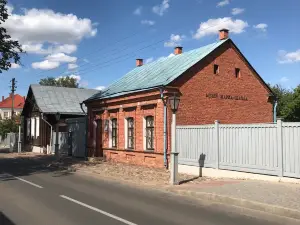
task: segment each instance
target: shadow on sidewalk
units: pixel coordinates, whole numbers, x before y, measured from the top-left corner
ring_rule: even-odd
[[[17,225],[9,219],[5,214],[0,211],[0,225]]]

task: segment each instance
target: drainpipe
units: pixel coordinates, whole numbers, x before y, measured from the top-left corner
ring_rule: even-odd
[[[164,137],[164,165],[167,169],[168,165],[167,160],[167,105],[165,101],[164,100],[163,88],[160,88],[160,92],[161,98],[163,102],[164,106],[164,112],[163,110],[164,116],[164,129],[163,127],[164,131],[163,130]]]
[[[277,98],[274,103],[273,115],[274,123],[278,122],[277,121],[277,107],[278,103]]]
[[[41,119],[50,126],[50,151],[52,154],[52,140],[53,136],[52,138],[53,132],[53,128],[51,124],[43,118],[43,112],[41,115]]]
[[[81,110],[82,110],[85,116],[86,120],[85,136],[85,145],[84,143],[85,149],[85,158],[87,161],[88,157],[88,148],[87,150],[88,146],[87,147],[88,139],[88,117],[86,112],[84,111],[83,107],[83,103],[84,102],[80,103]]]

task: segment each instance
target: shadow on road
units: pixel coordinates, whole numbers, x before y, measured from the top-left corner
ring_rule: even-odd
[[[18,177],[25,176],[37,173],[54,173],[54,176],[66,176],[72,174],[73,171],[68,168],[74,164],[85,164],[86,162],[85,160],[68,157],[63,157],[59,158],[59,159],[52,155],[31,155],[33,154],[27,155],[25,154],[19,155],[15,153],[4,153],[0,152],[0,176],[0,181],[6,181],[14,178],[2,176],[3,174],[8,173]]]
[[[5,214],[0,211],[0,225],[17,225],[9,219]]]

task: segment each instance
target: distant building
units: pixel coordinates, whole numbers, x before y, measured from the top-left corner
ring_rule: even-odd
[[[3,95],[2,97],[2,101],[0,103],[0,113],[1,119],[10,119],[12,115],[11,116],[12,106],[12,94],[10,94],[6,99]],[[18,94],[15,94],[14,97],[14,109],[15,115],[17,115],[21,114],[25,101],[25,97],[22,96]]]
[[[88,109],[89,125],[88,148],[90,156],[104,156],[108,159],[136,164],[159,167],[167,166],[170,151],[171,135],[171,110],[167,103],[168,97],[177,94],[181,99],[177,114],[177,125],[194,125],[213,124],[215,120],[219,120],[221,124],[266,123],[273,123],[273,107],[275,96],[269,87],[251,65],[235,44],[228,36],[228,30],[224,29],[219,31],[219,41],[184,53],[181,47],[176,47],[173,56],[165,57],[144,65],[142,59],[137,59],[136,63],[137,67],[99,93],[86,100],[85,103]]]

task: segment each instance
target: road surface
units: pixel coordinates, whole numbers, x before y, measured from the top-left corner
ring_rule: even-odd
[[[218,225],[241,224],[245,225],[292,224],[297,224],[297,221],[245,209],[207,202],[202,202],[157,191],[136,188],[119,183],[100,179],[85,175],[63,173],[47,167],[43,164],[29,160],[13,159],[4,159],[0,158],[0,225],[45,225],[49,224],[76,225],[91,225],[95,224],[112,225],[177,225],[181,224],[188,225]]]

